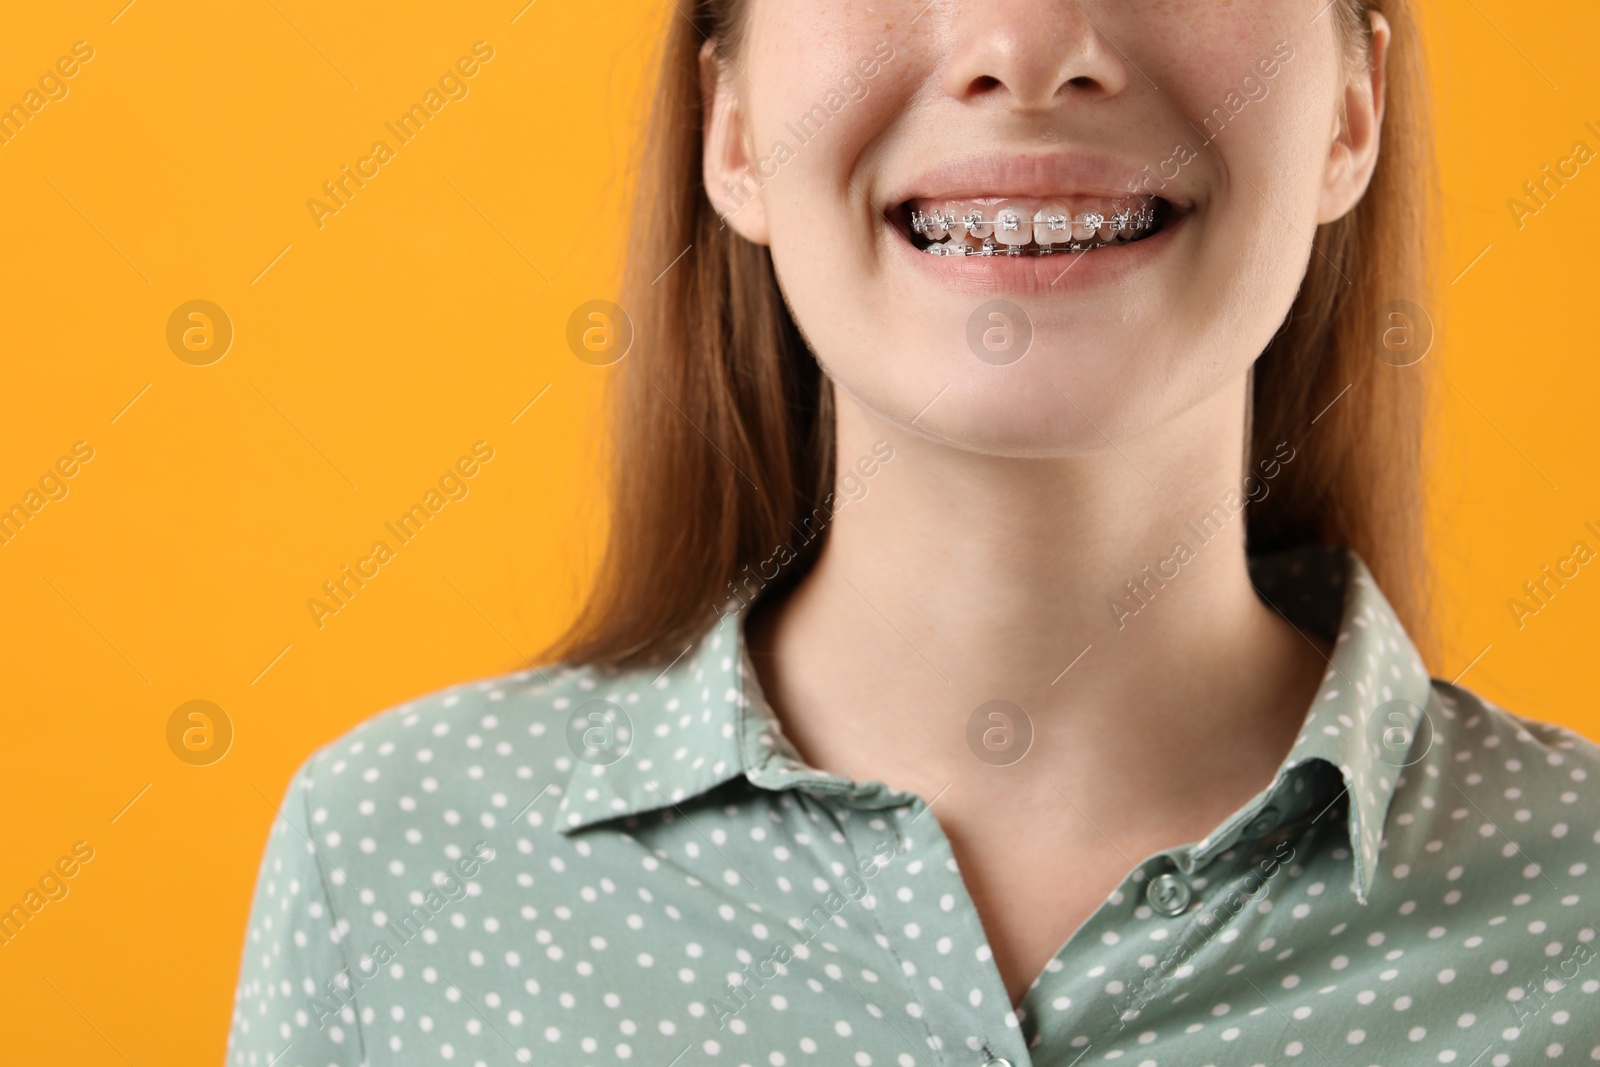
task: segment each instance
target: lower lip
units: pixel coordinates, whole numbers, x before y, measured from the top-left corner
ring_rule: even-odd
[[[1150,237],[1123,245],[1109,246],[1082,253],[1058,253],[1050,255],[938,256],[918,249],[891,226],[889,235],[905,256],[911,258],[919,269],[943,286],[957,291],[982,294],[997,293],[1047,294],[1079,292],[1116,282],[1156,262],[1188,220],[1190,213],[1184,213]]]

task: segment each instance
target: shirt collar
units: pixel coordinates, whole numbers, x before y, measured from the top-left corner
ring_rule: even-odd
[[[1386,818],[1405,767],[1417,763],[1432,742],[1431,723],[1445,721],[1433,702],[1432,681],[1421,656],[1363,560],[1353,551],[1336,547],[1308,546],[1251,560],[1252,577],[1259,595],[1295,626],[1333,641],[1329,664],[1297,738],[1273,782],[1244,812],[1270,807],[1296,779],[1298,769],[1318,759],[1338,769],[1344,787],[1328,804],[1348,795],[1348,827],[1353,856],[1352,890],[1364,904],[1374,884]]]
[[[602,725],[615,739],[598,757],[574,758],[558,812],[558,828],[564,835],[608,819],[674,806],[742,775],[759,786],[776,789],[805,785],[824,793],[867,792],[855,782],[805,766],[764,699],[743,633],[747,609],[729,610],[672,664],[647,682],[639,672],[576,669],[578,693],[557,702],[558,710],[570,711],[568,732],[574,754],[583,750],[581,705],[594,699],[608,702],[597,709],[615,721]]]
[[[1431,682],[1420,655],[1359,556],[1347,549],[1308,546],[1251,560],[1251,576],[1262,599],[1298,627],[1334,642],[1329,665],[1296,741],[1272,783],[1225,824],[1177,859],[1192,870],[1246,838],[1262,836],[1279,824],[1278,817],[1306,801],[1290,797],[1306,788],[1301,768],[1317,760],[1338,768],[1344,793],[1316,799],[1324,812],[1345,794],[1353,859],[1352,889],[1364,903],[1374,881],[1384,824],[1413,735],[1427,729]],[[565,835],[606,820],[671,807],[742,775],[758,787],[848,796],[857,807],[885,807],[908,798],[878,782],[858,783],[805,765],[764,700],[744,637],[745,607],[727,612],[671,665],[647,682],[642,672],[570,668],[577,685],[555,704],[572,715],[568,730],[575,752],[582,750],[585,701],[606,700],[616,743],[597,759],[574,759],[562,791],[557,828]]]

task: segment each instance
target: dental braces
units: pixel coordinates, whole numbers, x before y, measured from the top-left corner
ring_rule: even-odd
[[[923,250],[936,256],[1048,256],[1058,252],[1072,254],[1108,246],[1116,239],[1103,241],[1093,238],[1069,241],[1058,245],[1051,241],[1026,249],[1021,245],[1003,245],[991,234],[984,237],[982,246],[974,250],[963,244],[945,244],[936,239]],[[1006,232],[1017,232],[1024,226],[1037,225],[1032,219],[1023,219],[1021,212],[1003,209],[992,219],[984,219],[978,210],[959,217],[954,211],[949,213],[912,211],[911,226],[914,233],[928,237],[928,231],[943,228],[954,237],[958,224],[968,232],[987,226]],[[1042,222],[1053,232],[1068,232],[1071,225],[1081,225],[1095,231],[1108,223],[1117,233],[1126,228],[1136,231],[1148,230],[1155,224],[1155,211],[1150,205],[1135,210],[1123,209],[1108,217],[1098,212],[1088,212],[1077,218],[1058,213],[1045,216]]]
[[[984,238],[983,246],[975,249],[964,245],[949,245],[937,242],[923,248],[926,253],[941,257],[1042,256],[1048,256],[1060,253],[1066,254],[1083,252],[1112,245],[1114,241],[1085,240],[1058,245],[1031,246],[1001,245],[992,236]]]
[[[1021,212],[1002,209],[993,219],[984,219],[980,211],[973,211],[961,216],[954,212],[944,213],[937,211],[926,213],[914,209],[911,215],[911,226],[914,233],[927,236],[927,231],[941,228],[953,232],[958,225],[965,227],[968,232],[988,225],[1005,232],[1016,232],[1024,226],[1033,226],[1037,224],[1032,218],[1024,219]],[[1126,228],[1137,230],[1148,229],[1154,224],[1155,210],[1148,205],[1135,210],[1123,209],[1108,217],[1098,212],[1088,212],[1077,218],[1058,213],[1046,215],[1042,221],[1053,232],[1065,231],[1072,225],[1079,225],[1096,230],[1107,223],[1116,231]]]

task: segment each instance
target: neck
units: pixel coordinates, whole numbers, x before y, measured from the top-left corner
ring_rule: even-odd
[[[1028,788],[1064,774],[1110,765],[1143,769],[1118,781],[1135,788],[1141,775],[1182,791],[1198,757],[1246,759],[1250,770],[1270,772],[1291,743],[1324,665],[1321,651],[1260,601],[1250,583],[1244,544],[1244,497],[1274,488],[1258,475],[1244,489],[1243,444],[1246,381],[1241,380],[1158,428],[1126,443],[1066,458],[1022,459],[981,455],[890,425],[837,390],[838,507],[814,568],[786,595],[753,608],[747,632],[765,693],[803,757],[822,769],[930,794],[973,768],[965,727],[975,708],[995,699],[1019,705],[1050,756],[1008,766],[1007,788]],[[894,454],[865,478],[855,461],[883,453],[886,440]]]

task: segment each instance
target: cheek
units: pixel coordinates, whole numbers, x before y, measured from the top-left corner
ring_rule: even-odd
[[[906,381],[907,369],[869,358],[870,351],[885,352],[885,314],[896,301],[883,287],[881,253],[870,237],[881,227],[870,193],[876,153],[893,140],[930,68],[900,25],[832,0],[825,5],[806,2],[774,4],[761,8],[748,43],[751,67],[761,71],[757,87],[746,86],[752,149],[764,171],[761,192],[776,275],[799,326],[823,364],[853,384],[876,368],[899,375],[899,391],[940,388],[928,366],[914,372],[926,381]],[[858,386],[887,402],[892,374],[879,391],[867,380]]]
[[[766,160],[763,195],[777,217],[805,224],[812,216],[784,212],[790,205],[811,212],[849,189],[869,145],[883,137],[908,104],[902,87],[908,52],[881,18],[868,18],[851,5],[784,2],[756,6],[742,65],[760,73],[744,82],[742,96],[748,128],[748,149],[755,160]]]
[[[1228,103],[1239,110],[1205,150],[1216,173],[1214,199],[1202,223],[1202,264],[1194,280],[1200,303],[1191,311],[1210,333],[1233,337],[1242,359],[1252,360],[1270,339],[1295,298],[1309,260],[1319,254],[1313,247],[1334,122],[1330,102],[1336,99],[1340,73],[1329,57],[1301,41],[1292,60],[1282,64],[1276,78],[1260,80],[1266,95],[1250,101],[1239,91]],[[1234,56],[1242,71],[1260,57],[1240,52]],[[1201,317],[1208,308],[1210,322]]]

